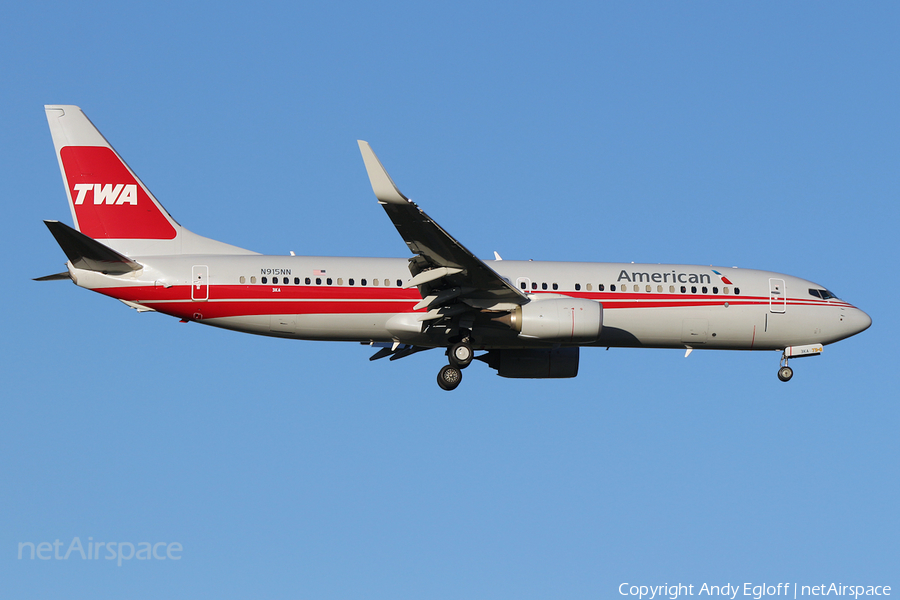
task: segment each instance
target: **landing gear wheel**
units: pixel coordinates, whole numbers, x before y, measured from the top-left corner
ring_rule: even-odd
[[[439,385],[443,390],[450,391],[454,390],[460,383],[462,379],[462,373],[460,369],[450,365],[446,365],[440,370],[437,377],[437,381]]]
[[[779,369],[778,374],[778,378],[783,382],[787,382],[792,378],[793,374],[793,370],[788,366],[784,366]]]
[[[450,347],[448,355],[452,366],[455,366],[460,369],[464,369],[472,362],[474,355],[471,345],[464,341],[463,342],[459,342]]]

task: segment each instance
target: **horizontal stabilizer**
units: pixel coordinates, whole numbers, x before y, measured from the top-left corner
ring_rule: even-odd
[[[70,272],[66,271],[59,273],[32,279],[35,281],[42,281],[65,280],[71,280]]]
[[[113,275],[119,275],[143,269],[141,265],[101,243],[58,221],[44,221],[50,231],[74,267]]]

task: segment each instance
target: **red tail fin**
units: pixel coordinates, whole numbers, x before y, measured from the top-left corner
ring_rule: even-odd
[[[91,238],[102,240],[104,244],[127,256],[194,254],[255,254],[249,251],[194,234],[178,224],[161,205],[85,115],[78,106],[52,105],[45,109],[76,229]]]
[[[77,106],[49,106],[45,108],[65,183],[76,228],[93,239],[139,239],[170,240],[176,238],[178,226]]]
[[[176,232],[167,215],[111,147],[83,146],[66,146],[60,149],[60,157],[77,226],[82,233],[96,239],[175,239]]]

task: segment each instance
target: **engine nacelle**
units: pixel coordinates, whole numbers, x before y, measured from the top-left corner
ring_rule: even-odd
[[[591,300],[566,297],[537,299],[518,307],[507,316],[499,320],[509,325],[519,333],[519,337],[559,342],[589,343],[598,340],[602,326],[602,304]]]
[[[511,349],[493,350],[477,358],[487,363],[491,368],[496,369],[499,376],[509,378],[571,378],[577,376],[579,360],[579,347],[574,347],[551,349]]]

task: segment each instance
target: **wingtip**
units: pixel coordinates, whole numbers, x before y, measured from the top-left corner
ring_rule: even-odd
[[[404,204],[409,202],[408,198],[401,193],[381,163],[377,156],[366,141],[362,140],[358,140],[359,146],[362,156],[373,191],[376,197],[380,202],[398,204]]]

